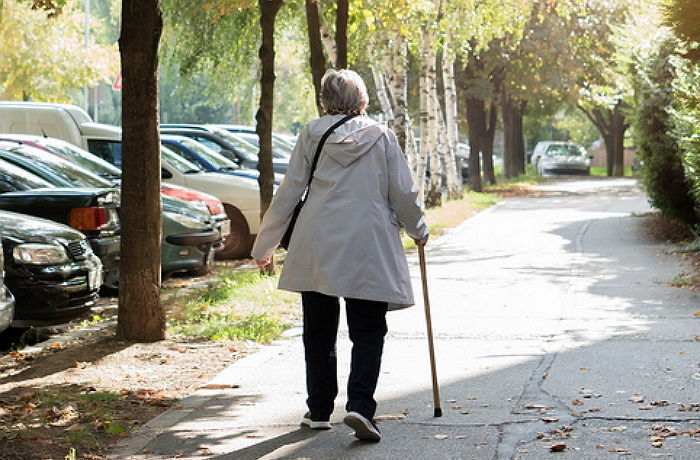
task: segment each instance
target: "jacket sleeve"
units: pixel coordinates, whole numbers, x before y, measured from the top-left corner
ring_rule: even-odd
[[[251,252],[253,258],[260,260],[270,257],[278,246],[286,230],[293,211],[303,194],[307,184],[310,167],[309,159],[307,155],[310,145],[310,141],[307,127],[300,133],[299,138],[291,155],[288,169],[270,205],[263,218],[261,225]]]
[[[388,173],[388,195],[389,203],[406,232],[411,237],[423,241],[427,240],[429,231],[424,221],[421,205],[418,197],[419,193],[411,175],[410,169],[393,132],[387,130],[386,150]]]

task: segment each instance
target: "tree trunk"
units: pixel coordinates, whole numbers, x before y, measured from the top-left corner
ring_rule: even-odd
[[[323,114],[320,95],[321,95],[321,81],[326,69],[326,61],[323,52],[323,47],[321,39],[318,0],[306,0],[306,13],[307,29],[309,41],[309,59],[312,76],[315,92],[315,98],[317,109],[319,116]]]
[[[347,33],[348,18],[349,12],[349,0],[337,0],[336,20],[335,39],[337,54],[337,58],[335,64],[336,69],[344,69],[348,67],[347,50],[347,44],[348,40]]]
[[[442,182],[443,168],[440,159],[440,153],[438,147],[438,139],[439,135],[437,117],[439,105],[440,103],[437,96],[437,88],[436,67],[437,57],[433,47],[432,38],[432,33],[425,37],[425,53],[428,65],[426,80],[427,100],[427,132],[428,138],[421,137],[421,144],[426,143],[428,150],[428,159],[430,167],[430,174],[429,189],[426,198],[426,208],[442,206]]]
[[[527,101],[517,100],[514,105],[513,120],[513,133],[514,161],[516,176],[520,175],[525,173],[525,165],[526,157],[524,133],[524,113]]]
[[[322,43],[325,49],[332,66],[335,67],[337,62],[337,52],[335,39],[330,31],[326,18],[321,9],[320,0],[312,0],[316,7],[318,16],[320,23],[320,31]]]
[[[385,119],[391,127],[391,125],[394,119],[392,104],[387,93],[387,89],[384,77],[380,69],[371,65],[370,68],[376,88],[377,98],[378,100]]]
[[[504,134],[504,174],[505,178],[513,178],[524,172],[524,156],[523,113],[523,106],[522,101],[512,99],[507,93],[503,92],[502,97],[502,114]]]
[[[454,70],[454,57],[446,45],[443,50],[442,69],[442,73],[444,84],[445,115],[444,119],[446,132],[446,163],[448,186],[448,198],[453,199],[459,199],[463,197],[463,191],[461,175],[461,171],[457,171],[456,161],[459,141],[457,97]]]
[[[420,71],[419,80],[419,124],[420,140],[419,151],[417,155],[417,164],[416,173],[421,201],[425,202],[425,188],[427,163],[430,157],[430,144],[429,140],[430,136],[429,127],[429,101],[428,64],[428,58],[421,53]]]
[[[162,340],[165,336],[165,314],[160,304],[160,285],[161,281],[160,252],[162,225],[160,186],[161,168],[158,110],[158,46],[162,30],[162,18],[158,0],[123,1],[121,31],[119,42],[123,80],[122,101],[122,145],[121,242],[120,284],[117,335],[123,339],[144,342]]]
[[[485,104],[483,100],[475,97],[467,97],[465,102],[466,110],[466,114],[469,130],[469,143],[470,147],[469,162],[469,187],[472,191],[481,192],[482,187],[480,157],[485,129]]]
[[[489,124],[485,131],[482,141],[482,158],[484,173],[484,179],[488,184],[495,185],[496,181],[493,158],[494,141],[497,122],[497,117],[498,113],[497,109],[497,105],[495,101],[491,101],[488,118],[489,118]]]
[[[417,159],[419,155],[416,148],[411,119],[408,114],[408,49],[405,36],[396,34],[389,61],[389,67],[386,73],[390,98],[393,102],[393,109],[394,121],[390,124],[396,135],[399,143],[407,158],[416,182]]]
[[[624,176],[624,137],[629,126],[622,111],[622,106],[619,104],[612,109],[606,108],[595,108],[590,111],[579,105],[578,108],[585,114],[598,130],[605,143],[606,151],[606,167],[608,176]]]
[[[267,210],[272,199],[274,178],[272,163],[272,137],[273,115],[273,101],[275,74],[274,69],[275,56],[274,45],[274,32],[276,15],[283,4],[283,0],[258,0],[261,15],[260,24],[262,35],[262,40],[259,52],[261,67],[260,85],[261,87],[259,108],[256,114],[256,131],[259,137],[259,153],[258,168],[260,175],[258,179],[260,190],[260,213],[261,219]]]

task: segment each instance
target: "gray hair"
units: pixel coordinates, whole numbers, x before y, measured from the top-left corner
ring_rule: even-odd
[[[335,70],[331,69],[326,72],[321,81],[321,95],[322,105],[327,114],[359,114],[362,108],[368,104],[369,100],[368,93],[364,82],[360,76],[356,72],[347,69]]]

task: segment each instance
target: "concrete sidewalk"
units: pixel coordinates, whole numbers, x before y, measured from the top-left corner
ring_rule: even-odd
[[[167,410],[113,450],[111,458],[129,459],[196,458],[264,459],[401,459],[405,458],[474,459],[606,458],[618,455],[645,458],[695,459],[700,447],[700,389],[700,328],[693,312],[700,309],[698,294],[669,286],[668,282],[684,269],[677,258],[643,236],[643,219],[629,215],[647,210],[645,197],[627,185],[617,190],[607,187],[598,194],[511,199],[469,220],[428,249],[431,298],[444,417],[433,418],[429,365],[422,305],[390,315],[384,362],[377,393],[379,422],[384,438],[379,444],[359,443],[342,423],[349,353],[346,328],[342,325],[338,346],[340,387],[332,430],[318,433],[298,426],[305,407],[303,352],[298,327],[288,337],[230,366],[211,382],[236,388],[198,391],[183,401],[181,408]],[[417,267],[412,259],[416,299],[421,297]],[[564,443],[564,452],[549,452],[550,445]]]

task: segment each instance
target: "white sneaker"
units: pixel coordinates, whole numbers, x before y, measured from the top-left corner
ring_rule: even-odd
[[[308,412],[303,416],[301,424],[307,426],[312,429],[317,430],[326,430],[331,428],[330,420],[314,420],[310,412]]]
[[[380,441],[382,437],[377,427],[373,422],[357,412],[351,411],[344,417],[344,423],[355,430],[355,435],[358,439],[370,441]]]

